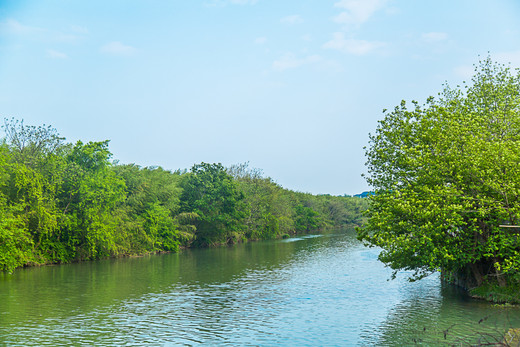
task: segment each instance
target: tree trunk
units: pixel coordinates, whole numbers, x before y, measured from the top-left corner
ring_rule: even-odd
[[[477,286],[481,286],[483,282],[483,277],[482,270],[480,264],[472,263],[470,266],[473,276],[473,277],[476,282]]]
[[[499,285],[499,287],[506,287],[507,285],[507,281],[504,275],[499,273],[497,270],[497,281]]]

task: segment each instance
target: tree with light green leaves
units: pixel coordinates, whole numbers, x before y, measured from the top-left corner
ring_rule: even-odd
[[[18,267],[36,264],[63,263],[119,256],[178,250],[182,247],[197,247],[261,239],[271,239],[301,232],[316,231],[329,227],[355,223],[359,199],[354,198],[315,196],[284,189],[269,178],[262,177],[259,169],[250,169],[244,164],[225,169],[221,164],[201,163],[192,167],[191,172],[177,171],[173,172],[157,167],[142,168],[135,164],[119,165],[111,160],[109,141],[68,144],[51,126],[28,126],[22,121],[6,119],[2,128],[6,136],[0,139],[0,271],[11,271]]]
[[[228,243],[234,243],[242,239],[244,226],[243,195],[237,188],[236,184],[221,164],[211,164],[203,162],[192,167],[190,172],[184,175],[181,184],[183,190],[180,199],[182,213],[195,213],[198,217],[195,222],[196,230],[194,244],[201,246]]]
[[[476,66],[472,82],[456,88],[445,87],[437,99],[431,97],[422,107],[415,101],[410,108],[404,101],[391,112],[386,112],[375,133],[371,135],[367,151],[368,183],[375,189],[375,196],[371,197],[367,224],[360,230],[359,237],[370,245],[382,247],[379,259],[395,270],[414,270],[413,280],[441,269],[446,276],[452,275],[470,288],[492,283],[500,287],[517,284],[520,276],[520,73],[507,66],[498,64],[488,58]]]

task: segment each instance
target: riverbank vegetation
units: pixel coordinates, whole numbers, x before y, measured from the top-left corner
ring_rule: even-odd
[[[410,108],[404,101],[392,111],[386,112],[375,133],[370,136],[370,145],[367,151],[369,173],[367,180],[375,189],[367,215],[368,221],[358,236],[369,244],[382,247],[381,260],[396,270],[402,269],[415,271],[414,278],[420,278],[441,269],[445,278],[463,286],[482,297],[497,301],[520,302],[518,291],[520,278],[520,73],[506,66],[497,64],[488,57],[477,66],[471,83],[462,87],[451,88],[447,85],[437,99],[431,97],[423,107],[414,101]]]
[[[11,271],[20,266],[78,261],[165,251],[176,251],[181,247],[200,247],[241,242],[247,240],[269,239],[302,232],[317,231],[327,228],[361,224],[366,200],[348,197],[318,196],[284,189],[270,178],[263,176],[260,170],[250,168],[245,164],[225,168],[220,164],[201,163],[193,166],[190,171],[169,171],[159,167],[143,167],[133,164],[121,164],[112,161],[108,141],[69,144],[51,126],[28,126],[11,118],[4,123],[5,138],[0,144],[0,270]]]

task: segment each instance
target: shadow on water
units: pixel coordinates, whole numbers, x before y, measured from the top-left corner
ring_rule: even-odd
[[[11,275],[0,275],[0,345],[123,345],[192,345],[196,344],[227,345],[409,345],[414,341],[443,338],[442,332],[452,325],[449,335],[470,330],[466,324],[499,310],[487,304],[468,299],[452,288],[441,286],[437,276],[414,283],[406,282],[404,274],[393,281],[388,281],[391,271],[377,261],[378,249],[364,247],[356,240],[354,230],[319,235],[310,235],[283,240],[248,243],[229,247],[189,250],[174,254],[108,260],[68,265],[23,269]]]

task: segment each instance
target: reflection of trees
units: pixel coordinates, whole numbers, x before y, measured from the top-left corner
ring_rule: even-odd
[[[285,293],[269,290],[269,286],[275,286],[284,281],[291,271],[278,271],[304,259],[299,254],[309,254],[327,246],[325,238],[312,238],[296,242],[271,241],[250,243],[229,247],[189,250],[174,254],[114,259],[76,264],[25,269],[18,271],[13,275],[0,274],[0,345],[6,342],[5,338],[13,338],[10,343],[21,344],[28,339],[40,339],[40,344],[50,340],[57,341],[78,328],[76,339],[87,336],[92,341],[110,336],[114,324],[131,324],[123,321],[132,318],[138,320],[142,317],[167,317],[171,324],[191,319],[195,322],[204,320],[204,324],[195,328],[201,336],[221,330],[229,329],[230,321],[242,319],[239,314],[250,311],[252,316],[270,314],[267,310],[261,311],[262,305],[266,306],[282,298]]]
[[[416,286],[412,283],[404,288],[403,293],[407,298],[390,312],[386,320],[382,325],[378,343],[382,345],[449,345],[464,346],[487,345],[502,345],[506,332],[512,328],[520,327],[520,310],[516,307],[503,307],[472,299],[466,296],[463,291],[453,286],[444,284],[440,285],[440,289],[437,293],[433,293],[425,286]],[[513,339],[515,331],[509,331]]]

